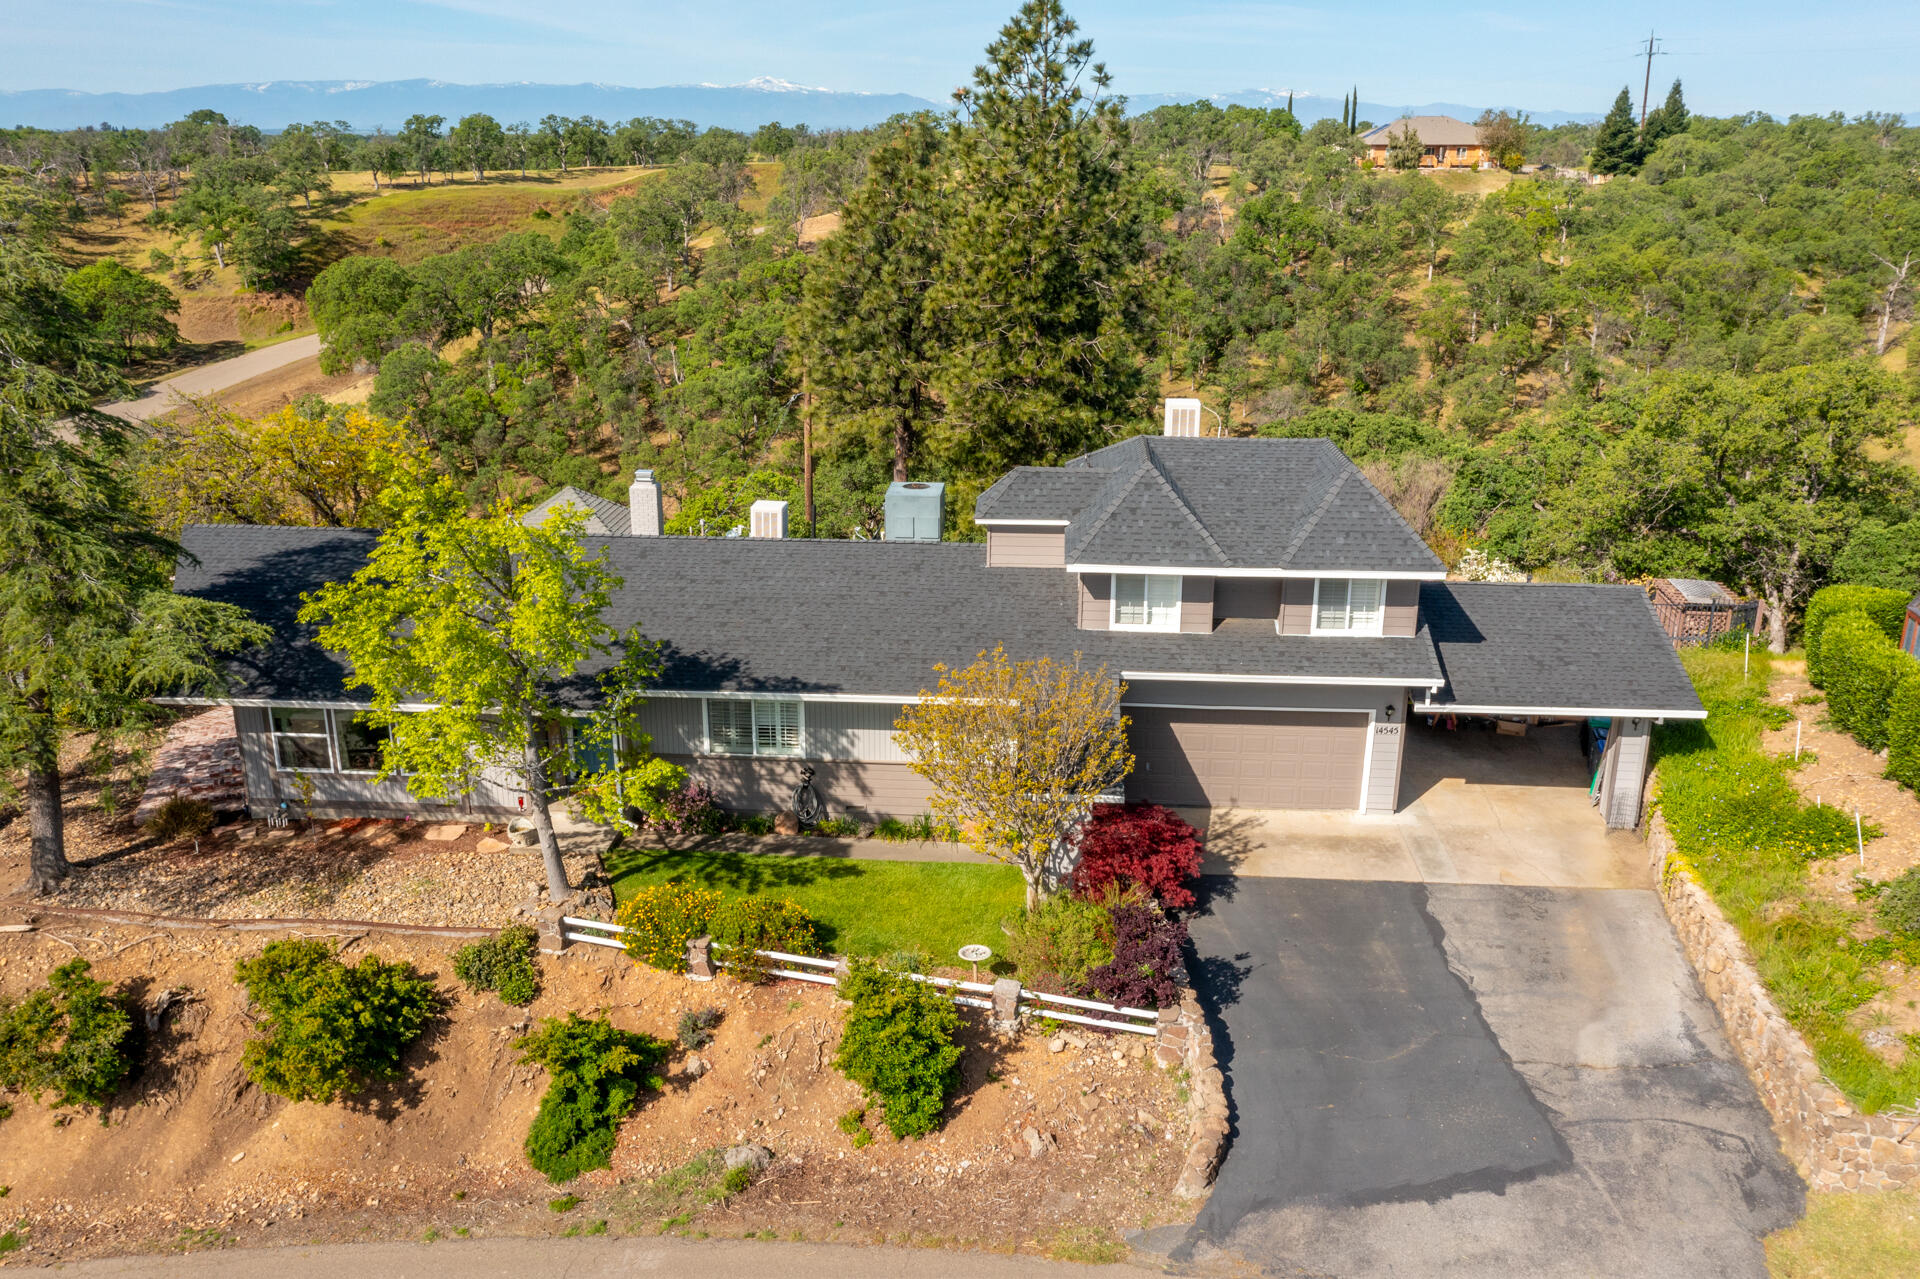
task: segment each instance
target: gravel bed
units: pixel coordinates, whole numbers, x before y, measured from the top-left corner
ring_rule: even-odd
[[[529,917],[544,901],[544,877],[536,850],[518,848],[487,852],[501,841],[480,826],[442,827],[415,822],[350,820],[275,831],[256,821],[221,828],[206,838],[159,845],[144,842],[78,866],[59,892],[44,899],[48,904],[116,909],[201,918],[326,918],[416,924],[498,927]],[[588,894],[575,908],[610,919],[611,899],[599,853],[605,837],[569,836],[562,841],[569,881]],[[455,829],[462,833],[450,840],[427,837]]]

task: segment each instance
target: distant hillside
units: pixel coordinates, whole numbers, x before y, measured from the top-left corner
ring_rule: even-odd
[[[597,117],[612,122],[639,116],[692,119],[697,125],[749,130],[773,120],[820,129],[867,127],[899,113],[936,108],[934,103],[911,95],[838,92],[761,79],[730,86],[690,85],[638,88],[598,84],[554,85],[529,83],[468,85],[418,79],[399,81],[284,81],[200,86],[153,93],[90,93],[55,89],[0,92],[0,125],[65,129],[105,123],[125,127],[155,127],[208,107],[235,121],[275,132],[291,123],[344,120],[358,132],[380,127],[394,132],[412,114],[440,114],[451,122],[468,113],[485,112],[504,122],[535,121],[548,114]]]
[[[1288,105],[1287,90],[1248,89],[1234,92],[1206,94],[1144,94],[1128,98],[1128,113],[1144,113],[1162,105],[1188,103],[1203,99],[1222,107],[1234,105],[1276,109]],[[1359,115],[1362,120],[1382,124],[1408,115],[1444,115],[1471,122],[1486,108],[1455,103],[1389,104],[1361,101]],[[1294,115],[1307,125],[1324,118],[1339,119],[1342,103],[1339,98],[1302,94],[1293,97]],[[1529,117],[1535,125],[1550,126],[1572,122],[1596,122],[1602,118],[1602,112],[1529,111]]]

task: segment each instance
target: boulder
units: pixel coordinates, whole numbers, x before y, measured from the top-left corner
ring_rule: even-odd
[[[729,1171],[745,1166],[755,1172],[760,1172],[769,1166],[773,1158],[771,1150],[764,1146],[752,1143],[744,1143],[727,1149],[723,1155],[724,1166]]]

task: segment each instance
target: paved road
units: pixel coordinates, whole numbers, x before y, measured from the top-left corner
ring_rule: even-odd
[[[244,353],[240,356],[195,368],[155,384],[139,399],[100,406],[102,411],[132,421],[143,422],[171,410],[183,402],[183,397],[211,394],[319,354],[320,340],[317,334],[310,334]]]
[[[1157,1241],[1199,1266],[1248,1264],[1271,1273],[1343,1276],[1764,1276],[1761,1235],[1800,1216],[1804,1193],[1650,891],[1209,877],[1210,911],[1194,920],[1198,985],[1225,1058],[1235,1138],[1213,1194],[1186,1239]]]
[[[288,1247],[71,1262],[42,1273],[121,1279],[245,1279],[268,1274],[278,1279],[472,1279],[526,1279],[530,1276],[564,1276],[568,1279],[606,1279],[635,1274],[682,1275],[754,1275],[774,1273],[789,1279],[1018,1279],[1059,1274],[1067,1279],[1140,1279],[1141,1271],[1120,1265],[1089,1266],[970,1252],[721,1240],[579,1238],[575,1239],[506,1239]]]

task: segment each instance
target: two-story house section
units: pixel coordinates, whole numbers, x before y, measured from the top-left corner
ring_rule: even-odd
[[[884,541],[789,538],[783,503],[760,503],[739,537],[662,536],[661,495],[649,472],[637,473],[626,505],[564,490],[525,516],[536,521],[565,501],[591,515],[587,542],[622,578],[607,619],[622,629],[638,624],[666,659],[638,723],[656,751],[684,765],[730,808],[779,809],[803,766],[811,766],[829,809],[882,816],[924,812],[929,792],[893,738],[898,713],[936,683],[934,664],[964,665],[999,644],[1014,656],[1080,660],[1121,682],[1135,762],[1128,797],[1194,808],[1321,808],[1373,814],[1396,811],[1411,717],[1583,720],[1608,729],[1597,794],[1608,825],[1637,823],[1650,728],[1657,719],[1704,714],[1643,593],[1634,587],[1454,584],[1432,551],[1328,440],[1201,438],[1173,433],[1190,424],[1170,404],[1167,436],[1135,437],[1056,467],[1014,469],[980,496],[972,513],[985,541],[939,541],[949,521],[940,484],[896,484],[888,496]],[[273,641],[229,664],[251,808],[263,814],[291,801],[320,817],[446,811],[410,796],[403,779],[372,781],[379,743],[354,717],[364,705],[345,689],[345,659],[323,650],[296,617],[301,595],[359,568],[378,535],[371,530],[189,526],[175,589],[242,605],[273,629]],[[485,816],[509,811],[512,792],[485,782],[455,810]]]

